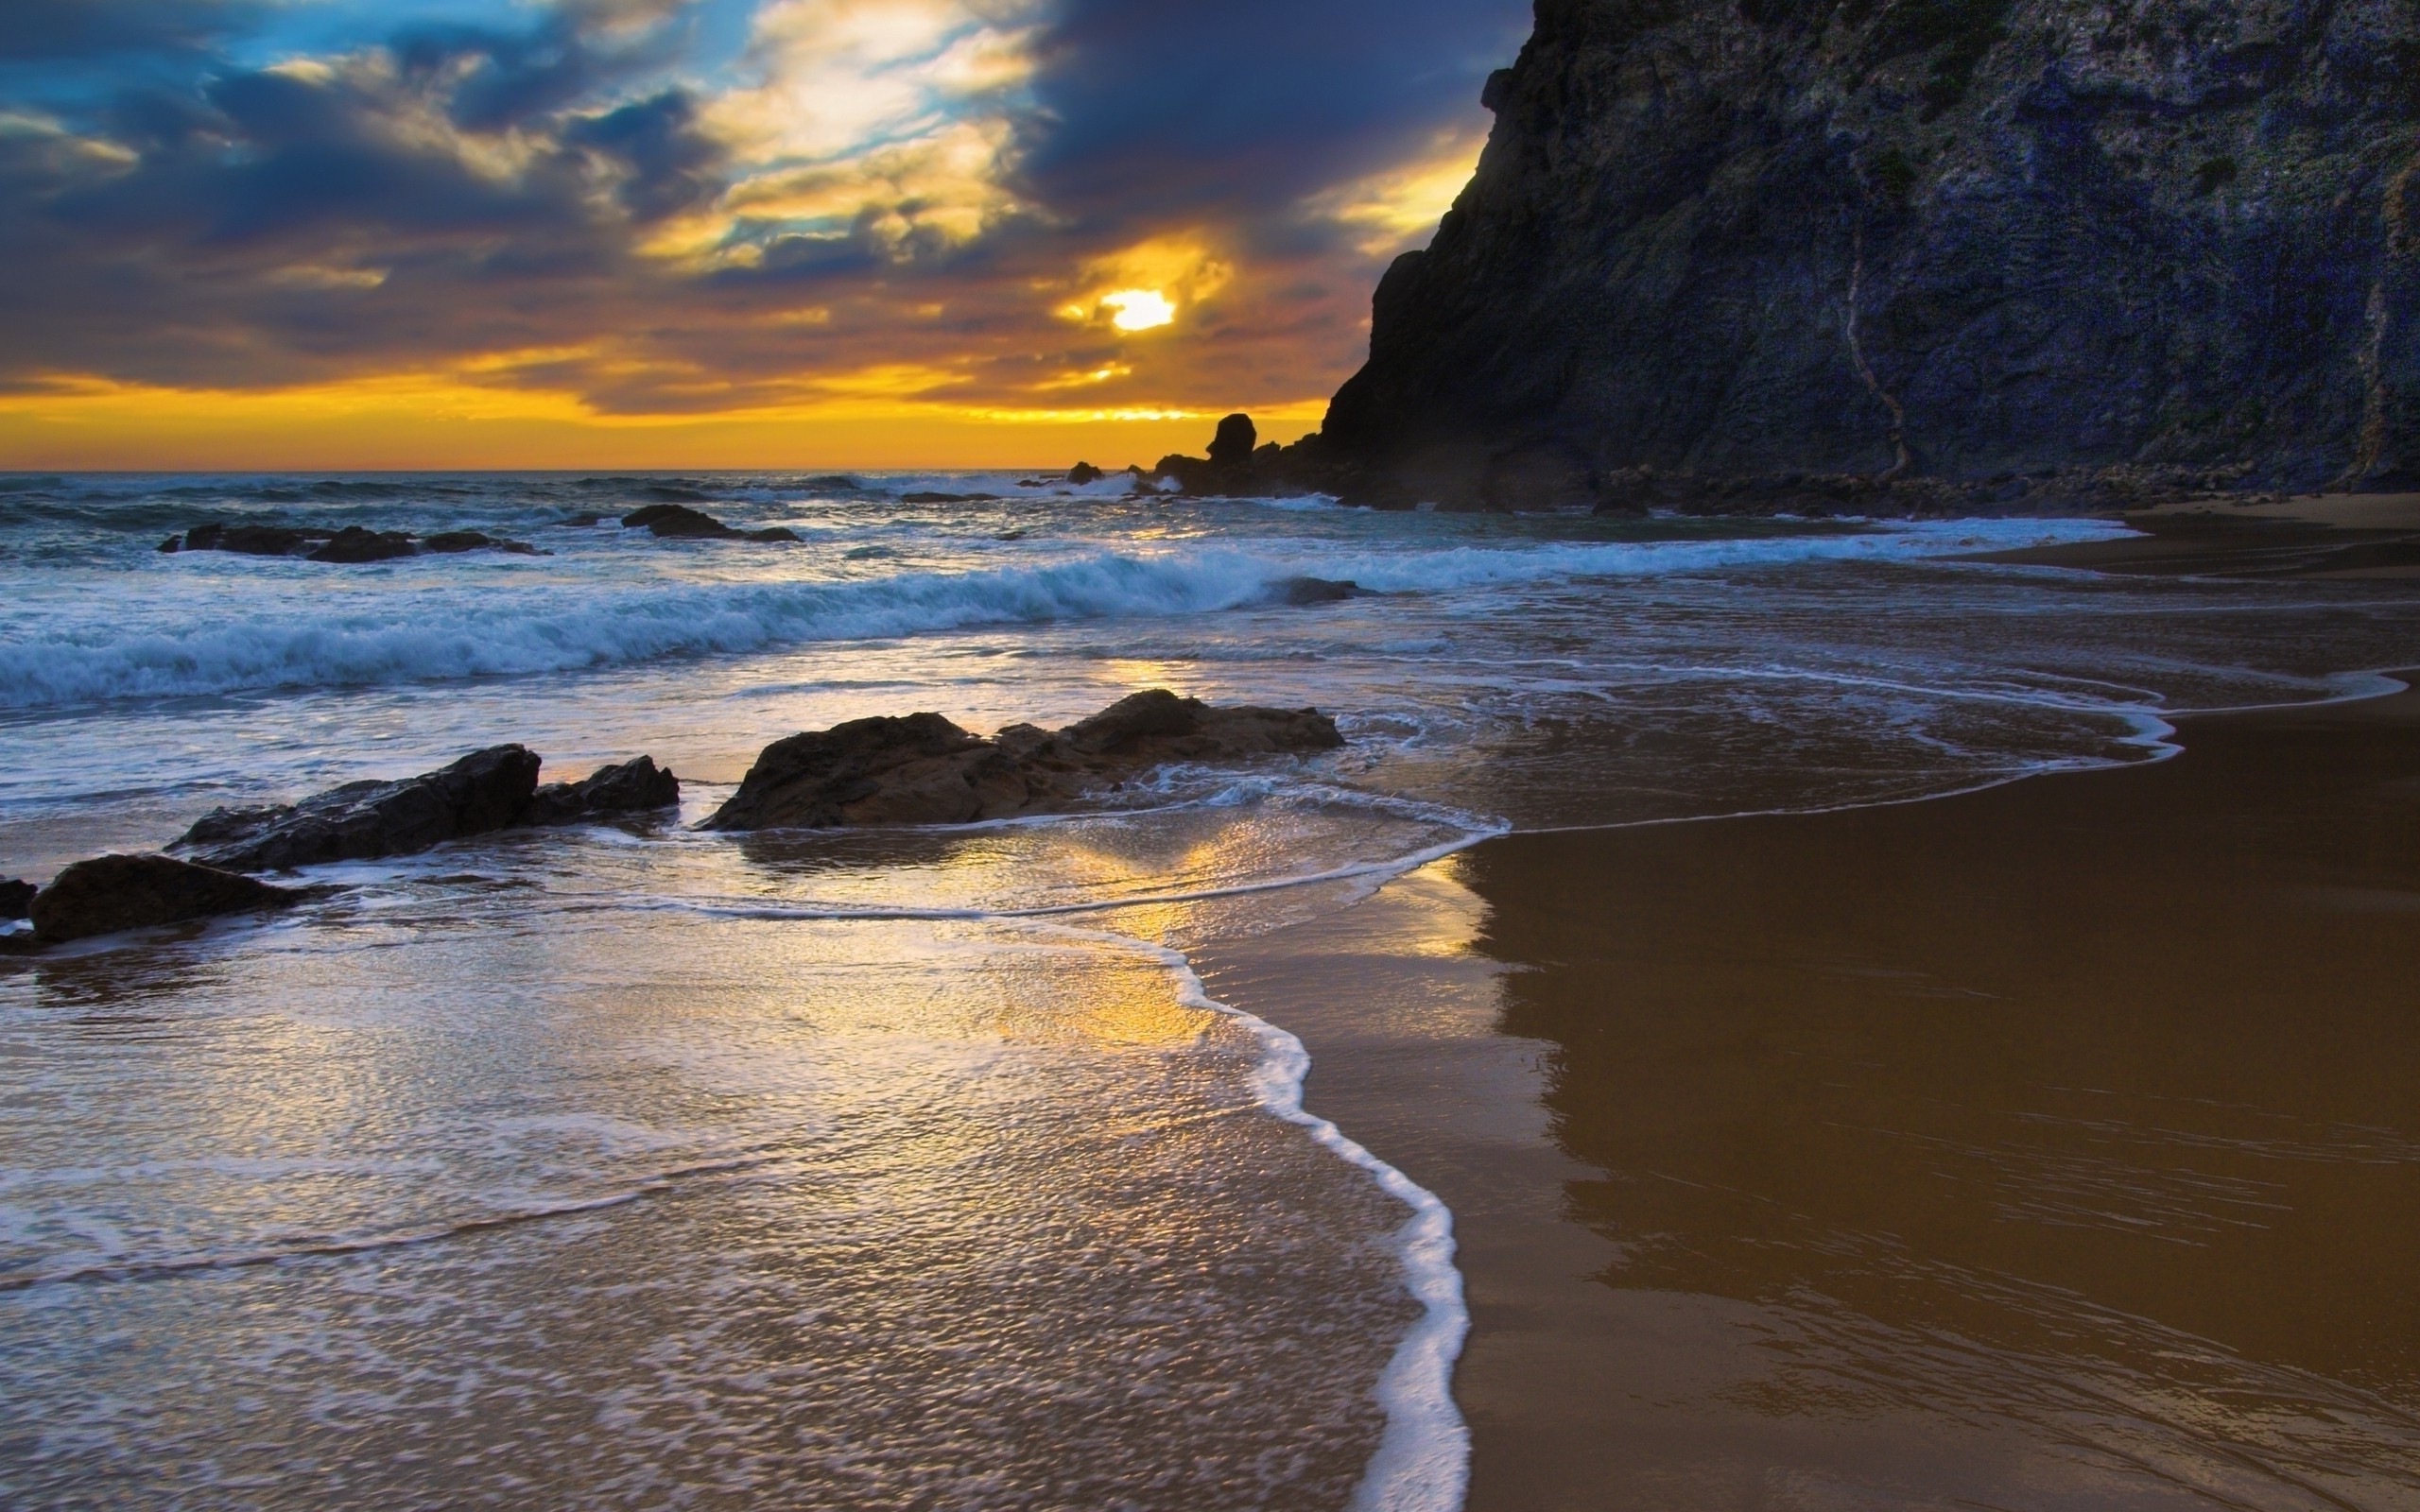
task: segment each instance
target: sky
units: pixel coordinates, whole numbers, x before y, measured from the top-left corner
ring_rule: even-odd
[[[1119,465],[1203,447],[1218,415],[1242,408],[1281,441],[1317,427],[1326,398],[1365,355],[1370,292],[1390,258],[1425,241],[1469,175],[1489,124],[1478,92],[1527,34],[1526,0],[9,0],[0,6],[0,468],[909,467]]]

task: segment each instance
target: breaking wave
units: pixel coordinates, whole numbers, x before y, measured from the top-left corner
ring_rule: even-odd
[[[1750,568],[1824,559],[1884,561],[2120,532],[2092,521],[1968,521],[1895,525],[1857,533],[1735,540],[1586,542],[1410,550],[1199,548],[1147,552],[1101,551],[1028,565],[814,581],[633,582],[627,575],[586,581],[458,576],[440,568],[422,580],[366,589],[343,579],[247,583],[167,581],[135,611],[112,606],[30,620],[0,666],[0,707],[26,709],[99,700],[439,681],[613,667],[667,658],[724,655],[823,642],[908,637],[973,627],[1111,618],[1168,618],[1266,605],[1272,586],[1305,576],[1351,581],[1374,593],[1407,593]]]

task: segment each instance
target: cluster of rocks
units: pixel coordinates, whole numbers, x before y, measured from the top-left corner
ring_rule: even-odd
[[[381,531],[352,524],[341,529],[207,523],[161,541],[159,552],[216,551],[266,557],[297,557],[316,562],[353,564],[376,562],[423,555],[443,555],[483,550],[531,556],[551,555],[529,543],[468,530],[441,532],[418,538],[402,531]],[[801,538],[786,527],[741,530],[684,504],[666,501],[649,504],[620,517],[625,528],[645,529],[657,539],[720,539],[770,542],[796,541]],[[574,525],[595,525],[600,517],[584,514],[565,523]],[[854,479],[821,480],[856,486]],[[659,494],[689,491],[659,489]]]
[[[702,827],[721,831],[876,825],[953,824],[1065,810],[1088,796],[1171,762],[1234,761],[1268,754],[1327,751],[1344,744],[1333,721],[1314,709],[1286,710],[1250,706],[1218,708],[1162,689],[1129,696],[1087,719],[1051,732],[1028,724],[1012,725],[986,740],[936,713],[872,717],[789,737],[766,747],[735,793]]]
[[[107,855],[71,864],[45,886],[0,881],[0,919],[31,919],[32,932],[0,935],[0,950],[35,949],[94,936],[295,904],[325,889],[274,885],[252,875],[331,862],[392,857],[497,831],[622,817],[677,805],[679,782],[647,756],[601,768],[580,782],[538,783],[541,757],[519,745],[501,745],[410,779],[349,782],[293,803],[216,809],[158,854]],[[735,793],[700,828],[717,831],[956,823],[1066,811],[1158,765],[1332,750],[1344,743],[1333,720],[1315,710],[1213,705],[1150,689],[1054,732],[1023,723],[979,738],[935,713],[862,719],[782,739],[764,748]]]
[[[1686,467],[1498,467],[1464,491],[1428,487],[1419,479],[1368,465],[1316,433],[1288,447],[1258,443],[1251,418],[1237,413],[1221,421],[1207,457],[1167,455],[1136,487],[1151,492],[1166,485],[1184,495],[1279,497],[1317,492],[1382,510],[1433,504],[1450,509],[1586,508],[1602,515],[1643,515],[1655,510],[1695,515],[1927,517],[2118,511],[2214,496],[2241,496],[2259,486],[2252,462],[2076,465],[1949,476],[1923,471],[1708,472]]]
[[[448,841],[515,828],[561,825],[639,814],[678,804],[679,782],[647,756],[604,767],[579,782],[538,783],[541,757],[517,744],[478,750],[440,770],[404,780],[350,782],[294,803],[213,810],[166,849],[179,854],[109,855],[75,863],[39,891],[23,883],[0,884],[0,917],[31,919],[33,946],[244,911],[283,908],[312,895],[310,889],[279,887],[247,875],[334,861],[374,859],[414,853]]]
[[[1177,454],[1162,457],[1149,478],[1154,484],[1174,483],[1177,493],[1199,496],[1283,496],[1322,490],[1317,480],[1302,465],[1304,458],[1274,443],[1259,444],[1255,424],[1247,414],[1230,414],[1219,421],[1204,458]]]
[[[374,531],[356,525],[337,530],[251,524],[228,525],[210,522],[161,541],[159,552],[218,551],[267,557],[301,557],[311,561],[351,564],[375,562],[424,554],[458,554],[480,549],[521,555],[547,555],[529,543],[493,537],[475,531],[440,532],[421,539],[398,531]]]

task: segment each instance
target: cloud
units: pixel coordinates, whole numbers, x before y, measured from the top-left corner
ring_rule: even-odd
[[[267,8],[246,0],[18,0],[0,8],[0,65],[116,58],[144,53],[199,53],[258,24]]]
[[[735,27],[721,9],[676,0],[593,0],[538,8],[513,26],[407,18],[320,46],[274,47],[265,12],[200,0],[94,0],[185,60],[175,69],[124,67],[70,26],[0,23],[65,60],[41,92],[0,88],[0,387],[114,384],[141,393],[372,383],[418,372],[458,387],[552,394],[599,416],[748,414],[825,402],[925,404],[993,413],[1162,414],[1314,402],[1359,361],[1370,288],[1386,256],[1426,232],[1477,150],[1478,82],[1518,42],[1515,0],[1242,0],[1236,4],[1014,0],[766,0]]]

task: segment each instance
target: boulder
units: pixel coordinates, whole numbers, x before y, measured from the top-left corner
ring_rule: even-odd
[[[746,540],[761,542],[794,542],[801,540],[795,532],[786,527],[772,526],[744,533]]]
[[[978,792],[997,749],[937,713],[920,713],[902,717],[879,716],[849,721],[826,730],[801,733],[771,744],[763,750],[736,791],[704,824],[706,829],[822,828],[852,824],[963,823],[985,816],[986,796]],[[1004,803],[1023,800],[1022,788],[996,796]]]
[[[1229,761],[1280,753],[1327,750],[1344,744],[1332,720],[1313,710],[1215,707],[1159,689],[1130,696],[1092,717],[1054,732],[1030,725],[1013,725],[986,741],[934,713],[862,719],[777,741],[763,751],[735,794],[701,827],[712,830],[958,823],[1062,810],[1148,768],[1174,761]]]
[[[1066,474],[1065,481],[1071,485],[1083,486],[1099,481],[1105,474],[1101,469],[1086,461],[1080,461]]]
[[[1319,751],[1341,747],[1344,743],[1333,721],[1314,709],[1286,710],[1255,706],[1216,707],[1163,690],[1150,690],[1126,696],[1107,709],[1058,732],[1054,742],[1109,776],[1175,761],[1227,761],[1275,753]]]
[[[648,506],[622,517],[621,523],[625,528],[644,528],[660,539],[710,539],[730,537],[735,533],[730,526],[701,512],[678,504],[664,503]]]
[[[32,883],[16,880],[0,881],[0,920],[23,919],[29,917],[29,905],[38,889]]]
[[[408,535],[399,532],[374,532],[360,526],[347,526],[307,555],[311,561],[354,564],[381,561],[416,555],[419,549]]]
[[[36,941],[45,944],[245,911],[284,908],[304,896],[301,891],[273,886],[231,871],[161,855],[110,855],[74,863],[33,898],[30,910]]]
[[[678,781],[670,770],[658,767],[649,756],[642,756],[627,763],[604,766],[579,782],[554,782],[537,786],[519,823],[538,826],[572,824],[677,806],[681,795]]]
[[[171,847],[209,866],[246,871],[282,869],[332,861],[376,858],[423,850],[445,841],[499,830],[520,821],[534,795],[541,758],[519,745],[503,745],[475,752],[438,771],[393,782],[369,781],[344,784],[294,804],[216,810],[198,822]]]

